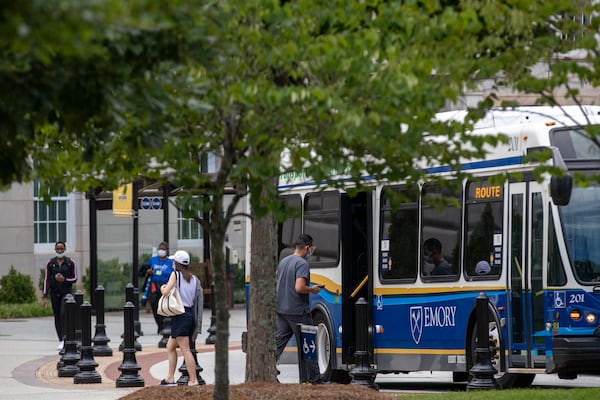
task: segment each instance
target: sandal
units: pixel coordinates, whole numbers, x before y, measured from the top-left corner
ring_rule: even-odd
[[[160,386],[168,386],[166,387],[173,386],[177,386],[177,383],[175,382],[168,382],[164,379],[162,379],[160,383]]]

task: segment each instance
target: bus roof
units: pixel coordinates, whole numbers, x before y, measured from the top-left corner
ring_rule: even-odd
[[[515,166],[522,164],[522,157],[530,147],[546,146],[550,144],[548,134],[537,134],[529,136],[524,132],[535,133],[547,132],[553,128],[565,126],[582,126],[590,124],[600,124],[600,106],[572,106],[555,107],[547,106],[528,106],[513,108],[493,108],[481,119],[475,123],[471,134],[476,135],[504,134],[512,138],[508,144],[501,144],[494,148],[488,148],[488,156],[483,160],[462,160],[462,170],[480,170],[492,168]],[[317,184],[303,172],[290,171],[282,173],[279,179],[279,190],[301,187],[312,186]],[[436,114],[436,120],[443,122],[455,121],[463,124],[468,113],[467,109],[440,113]],[[451,171],[450,167],[445,165],[428,165],[423,168],[429,173],[443,173]],[[289,154],[284,152],[282,159],[284,165]],[[363,179],[369,180],[373,177],[364,175]],[[338,179],[348,178],[341,174]],[[444,140],[438,137],[431,140]]]
[[[560,126],[586,125],[592,123],[600,123],[600,106],[578,106],[572,105],[559,107],[543,106],[528,106],[502,109],[498,108],[492,109],[487,113],[485,117],[477,121],[474,126],[474,130],[504,127],[512,125],[518,125],[534,123],[549,123],[553,122]],[[448,121],[452,120],[463,123],[467,114],[467,110],[458,110],[439,113],[436,116],[439,121]]]

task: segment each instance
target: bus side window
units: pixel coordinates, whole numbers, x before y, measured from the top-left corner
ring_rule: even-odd
[[[502,236],[503,216],[503,188],[497,185],[493,186],[486,180],[468,182],[465,204],[466,209],[465,216],[465,274],[467,279],[498,279],[501,272]]]
[[[462,192],[461,185],[457,182],[448,182],[444,187],[437,184],[425,184],[422,193],[422,228],[421,235],[422,241],[421,254],[421,275],[426,281],[435,280],[453,281],[459,278],[458,268],[460,256],[461,210],[462,198]],[[432,260],[424,254],[431,251],[430,243],[435,248],[440,247],[442,258],[436,257]]]
[[[293,253],[294,249],[294,242],[298,236],[302,232],[301,221],[301,199],[300,195],[283,195],[279,197],[285,203],[285,207],[293,214],[280,224],[278,225],[279,232],[278,236],[279,240],[278,246],[280,258],[278,259],[280,260],[286,256]]]
[[[379,272],[382,282],[391,282],[399,280],[414,282],[417,276],[418,256],[418,185],[408,187],[404,186],[383,187],[381,198],[379,244]]]

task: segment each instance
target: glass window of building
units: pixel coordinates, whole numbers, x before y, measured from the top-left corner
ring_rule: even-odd
[[[67,229],[68,223],[67,219],[68,211],[68,203],[69,199],[66,191],[62,188],[56,191],[50,192],[50,201],[46,202],[43,197],[43,193],[40,193],[40,184],[36,181],[34,185],[34,244],[53,244],[58,241],[67,241]]]

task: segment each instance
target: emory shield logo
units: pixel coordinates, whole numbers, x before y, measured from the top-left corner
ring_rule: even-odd
[[[412,337],[415,343],[419,344],[422,335],[423,329],[423,310],[422,306],[410,306],[410,325]]]

